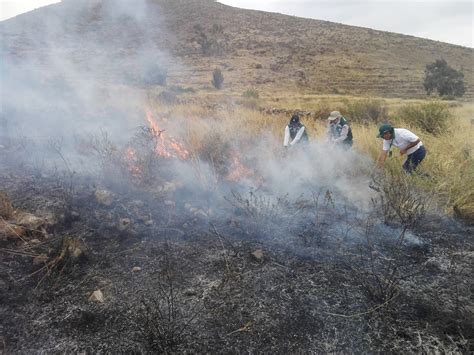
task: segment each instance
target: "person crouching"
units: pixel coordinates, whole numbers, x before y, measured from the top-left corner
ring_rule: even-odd
[[[377,137],[384,139],[383,144],[382,151],[379,156],[378,161],[379,166],[383,166],[385,161],[390,154],[392,146],[399,147],[401,155],[407,154],[407,158],[403,165],[403,169],[408,173],[413,173],[426,156],[426,151],[421,139],[408,129],[400,128],[395,128],[388,124],[384,124],[379,127],[379,133]]]

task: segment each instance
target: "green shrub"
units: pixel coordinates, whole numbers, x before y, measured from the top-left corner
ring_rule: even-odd
[[[448,104],[436,101],[420,104],[410,104],[401,108],[398,113],[398,118],[417,127],[422,129],[427,132],[437,135],[444,133],[448,130],[448,122],[452,115],[450,110]]]
[[[448,65],[444,59],[440,59],[432,63],[427,65],[425,69],[425,77],[423,85],[428,95],[430,95],[434,90],[438,92],[439,96],[443,97],[444,96],[459,97],[463,96],[465,92],[464,74],[462,71],[458,71]]]
[[[259,94],[257,90],[255,89],[247,89],[242,95],[244,98],[249,99],[257,99],[259,98]]]
[[[345,103],[347,107],[345,112],[341,112],[351,121],[356,122],[381,122],[386,120],[386,109],[384,101],[380,100],[370,99],[364,99],[362,100],[349,101]]]
[[[213,72],[213,78],[211,82],[216,89],[221,89],[223,85],[224,79],[224,77],[220,69],[216,68]]]

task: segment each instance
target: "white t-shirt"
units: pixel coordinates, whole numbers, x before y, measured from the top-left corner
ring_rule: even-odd
[[[400,128],[395,128],[394,131],[395,137],[390,140],[383,140],[383,151],[389,151],[391,146],[395,146],[401,149],[405,149],[405,147],[419,139],[420,138],[410,131],[406,129]],[[423,145],[421,140],[417,145],[409,149],[406,153],[408,155],[414,153],[417,149]]]

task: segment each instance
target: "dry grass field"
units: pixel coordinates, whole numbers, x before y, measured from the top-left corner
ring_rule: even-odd
[[[251,99],[250,109],[246,99],[225,96],[219,92],[212,96],[204,95],[197,100],[208,105],[180,104],[170,106],[155,102],[154,107],[157,111],[165,111],[168,116],[180,119],[187,127],[185,141],[189,143],[190,151],[202,149],[211,131],[218,136],[221,142],[239,142],[245,156],[245,149],[254,145],[269,134],[273,137],[272,144],[267,146],[268,150],[277,154],[281,147],[284,128],[293,112],[305,112],[310,114],[301,118],[307,129],[312,141],[324,143],[327,126],[326,118],[330,111],[338,110],[350,120],[353,129],[355,140],[354,149],[362,155],[368,155],[375,161],[381,149],[382,140],[376,138],[379,123],[389,122],[398,127],[408,128],[420,136],[428,151],[428,155],[420,169],[431,177],[424,179],[408,177],[423,188],[426,194],[435,196],[433,208],[445,213],[461,215],[471,221],[474,214],[474,166],[473,161],[474,145],[470,137],[473,133],[474,104],[437,102],[448,110],[450,115],[447,121],[447,128],[440,134],[434,135],[406,119],[400,118],[399,113],[403,107],[413,105],[428,105],[433,102],[424,101],[344,96],[284,96],[280,99],[263,95],[258,99]],[[398,171],[405,158],[395,151],[392,159],[388,161],[387,168]],[[286,107],[285,113],[270,114],[259,107]],[[351,113],[361,118],[363,119],[351,119]]]

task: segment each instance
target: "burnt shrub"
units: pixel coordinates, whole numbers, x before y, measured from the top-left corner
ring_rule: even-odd
[[[403,283],[411,279],[423,269],[422,263],[424,259],[415,259],[408,257],[405,243],[407,228],[405,227],[393,243],[385,243],[375,239],[370,236],[372,234],[369,227],[366,234],[366,239],[359,244],[358,251],[359,255],[350,262],[348,266],[355,281],[362,286],[362,289],[369,301],[379,305],[387,305],[397,298],[403,286]],[[384,249],[384,254],[379,251]],[[385,257],[386,253],[390,257]]]
[[[157,131],[150,127],[140,126],[132,138],[127,149],[124,153],[125,158],[121,162],[123,172],[124,170],[130,179],[139,185],[144,185],[151,184],[157,180],[161,165],[161,158],[155,153],[160,140],[161,131]]]
[[[452,116],[448,104],[437,101],[430,102],[419,104],[410,104],[399,109],[398,113],[399,119],[420,128],[429,133],[437,135],[444,133],[448,130],[448,121]]]
[[[383,214],[384,222],[388,224],[399,224],[405,227],[413,227],[420,223],[426,213],[429,199],[426,193],[421,191],[413,176],[407,175],[399,170],[393,170],[387,169],[384,176],[375,176],[370,187],[379,192],[379,199],[374,199],[374,203],[378,205]]]
[[[193,334],[192,330],[195,322],[202,310],[202,306],[199,301],[193,302],[183,293],[175,277],[175,273],[171,270],[166,270],[159,274],[156,286],[151,294],[142,297],[137,307],[134,311],[132,322],[138,331],[150,351],[160,353],[174,353],[184,346],[186,342]]]

